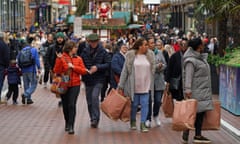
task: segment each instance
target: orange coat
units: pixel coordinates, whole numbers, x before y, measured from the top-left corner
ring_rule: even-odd
[[[80,85],[80,76],[86,74],[87,74],[87,70],[83,62],[82,58],[78,56],[70,57],[67,53],[63,53],[62,57],[60,58],[56,58],[56,59],[53,71],[55,72],[53,73],[60,74],[67,73],[68,69],[69,69],[68,64],[68,62],[72,63],[74,67],[71,70],[70,74],[70,78],[69,87],[76,86]]]

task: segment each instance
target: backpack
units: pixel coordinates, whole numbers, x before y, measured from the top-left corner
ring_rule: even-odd
[[[29,67],[35,64],[35,61],[32,55],[31,49],[32,49],[31,47],[27,47],[27,48],[22,49],[19,54],[18,59],[18,63],[21,68]]]

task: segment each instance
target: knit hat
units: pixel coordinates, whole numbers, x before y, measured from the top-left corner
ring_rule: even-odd
[[[93,34],[89,34],[87,37],[88,40],[91,41],[95,41],[99,40],[99,35],[96,33],[91,33]]]
[[[56,38],[60,38],[58,37],[64,38],[65,36],[62,32],[58,32],[56,35]]]

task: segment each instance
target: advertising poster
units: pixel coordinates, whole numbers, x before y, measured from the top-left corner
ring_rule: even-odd
[[[240,69],[235,67],[230,67],[222,65],[220,68],[220,89],[219,87],[220,92],[219,94],[222,107],[234,114],[236,115],[240,115],[240,81],[238,77],[240,76]]]

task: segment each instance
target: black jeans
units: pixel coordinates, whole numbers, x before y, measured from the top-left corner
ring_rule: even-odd
[[[109,83],[110,85],[110,76],[106,76],[105,79],[104,84],[103,82],[103,86],[101,90],[101,103],[103,101],[106,95],[106,90],[108,95],[109,91],[110,93],[111,88],[111,86],[107,92],[108,86]]]
[[[15,103],[16,102],[19,94],[18,84],[9,84],[8,89],[7,96],[6,94],[7,99],[10,99],[11,95],[13,95],[12,99]]]
[[[163,92],[163,90],[155,90],[154,93],[154,97],[153,95],[154,100],[152,100],[151,91],[149,93],[149,108],[148,113],[147,120],[150,120],[151,122],[151,117],[153,112],[153,117],[155,117],[159,115],[159,113],[160,107],[162,103],[161,103]],[[152,103],[153,101],[153,105]]]
[[[196,117],[195,126],[195,136],[201,136],[201,133],[203,120],[205,113],[206,112],[199,112],[201,113],[197,113]]]
[[[76,113],[76,106],[77,100],[80,90],[80,86],[75,86],[73,87],[69,87],[69,88],[66,94],[62,95],[61,96],[63,111],[64,116],[66,124],[68,124],[74,126],[75,119]]]
[[[47,67],[46,69],[45,67],[44,72],[43,82],[46,83],[48,82],[49,78],[50,77],[50,83],[52,83],[52,74],[51,74],[49,69]],[[49,75],[50,75],[50,76],[49,76]]]

